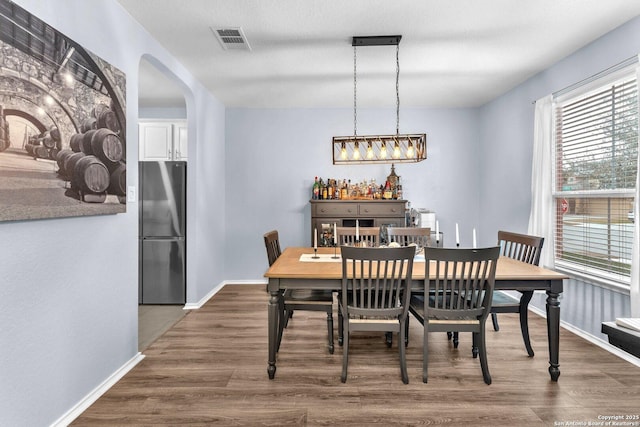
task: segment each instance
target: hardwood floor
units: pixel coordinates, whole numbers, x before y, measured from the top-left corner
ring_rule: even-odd
[[[269,380],[267,374],[267,294],[263,285],[234,285],[225,287],[203,307],[186,316],[144,351],[147,357],[78,418],[72,425],[223,425],[227,426],[348,425],[547,426],[604,421],[598,417],[617,415],[634,417],[640,414],[640,369],[565,330],[561,330],[560,349],[561,376],[556,384],[548,376],[548,353],[545,319],[530,313],[531,340],[536,356],[529,359],[522,342],[517,315],[500,315],[501,332],[487,331],[488,360],[493,382],[490,386],[484,383],[478,359],[471,358],[471,336],[461,333],[459,349],[454,349],[444,334],[431,334],[430,339],[429,384],[422,383],[422,326],[412,318],[407,359],[410,383],[405,385],[401,382],[396,337],[392,348],[385,347],[383,333],[355,335],[351,339],[349,375],[346,385],[340,382],[342,353],[338,345],[332,356],[326,349],[326,318],[324,313],[296,312],[285,332],[279,354],[275,380]]]

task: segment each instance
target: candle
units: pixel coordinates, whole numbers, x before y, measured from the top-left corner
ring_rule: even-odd
[[[459,245],[460,241],[459,236],[459,227],[457,222],[455,226],[456,241],[456,245],[460,246]]]
[[[334,230],[333,237],[334,245],[337,245],[337,226],[335,222],[334,225]]]
[[[315,228],[314,231],[314,249],[317,249],[317,228]]]
[[[359,220],[356,220],[356,225],[355,238],[357,242],[359,239]]]
[[[476,234],[476,230],[477,229],[473,228],[473,248],[476,248],[477,247]]]

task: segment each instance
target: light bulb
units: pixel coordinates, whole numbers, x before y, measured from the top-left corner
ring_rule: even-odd
[[[398,158],[400,158],[401,154],[400,148],[398,143],[396,143],[394,147],[393,153],[393,157],[397,159]]]
[[[387,156],[387,152],[386,145],[384,142],[383,144],[380,151],[380,158],[385,159]]]
[[[356,142],[354,144],[354,148],[353,159],[355,160],[359,160],[360,157],[359,144],[360,143]]]
[[[368,146],[366,154],[367,159],[373,159],[373,151],[371,143],[369,143]]]
[[[407,157],[411,158],[414,157],[414,148],[412,142],[409,142],[409,144],[407,150]]]
[[[344,143],[342,143],[341,150],[341,151],[340,155],[342,160],[346,160],[347,158],[347,153],[346,148]]]

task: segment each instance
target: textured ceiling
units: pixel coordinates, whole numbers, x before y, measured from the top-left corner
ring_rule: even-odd
[[[227,107],[353,107],[353,59],[352,36],[400,34],[400,106],[457,107],[479,106],[491,100],[576,50],[640,14],[640,0],[392,0],[162,0],[117,0],[142,25]],[[357,106],[395,106],[395,46],[357,48]],[[171,106],[180,91],[145,67],[140,85],[141,106]],[[242,27],[252,50],[224,50],[212,33],[211,28]]]

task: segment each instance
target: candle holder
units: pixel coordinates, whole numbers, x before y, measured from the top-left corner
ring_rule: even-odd
[[[319,257],[317,253],[317,247],[314,247],[314,256],[312,256],[312,259],[319,259]]]

